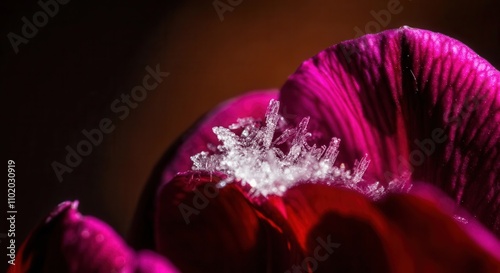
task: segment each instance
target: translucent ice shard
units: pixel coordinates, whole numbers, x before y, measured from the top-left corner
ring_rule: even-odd
[[[279,113],[279,101],[271,100],[263,122],[252,118],[242,118],[227,128],[214,126],[213,131],[221,142],[212,152],[204,151],[191,157],[193,164],[192,169],[223,172],[228,175],[228,179],[222,182],[221,187],[234,180],[250,185],[252,194],[265,196],[270,195],[281,195],[289,188],[299,183],[324,183],[334,186],[346,187],[360,192],[374,199],[382,197],[387,190],[405,191],[405,181],[399,180],[391,181],[386,189],[377,182],[363,183],[363,176],[369,165],[370,161],[366,155],[360,160],[355,162],[353,170],[346,170],[344,163],[338,167],[334,165],[339,153],[340,139],[332,138],[328,146],[308,145],[308,139],[312,135],[307,129],[309,117],[303,118],[295,128],[280,128],[279,123],[283,118]]]

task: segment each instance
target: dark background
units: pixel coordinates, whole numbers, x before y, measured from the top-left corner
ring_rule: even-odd
[[[328,46],[355,37],[354,27],[362,29],[375,18],[369,12],[387,9],[388,0],[328,1],[258,1],[244,0],[220,20],[212,1],[116,1],[72,0],[60,8],[27,44],[21,44],[16,55],[9,42],[7,32],[21,33],[23,15],[31,21],[33,14],[41,9],[36,1],[10,1],[1,3],[2,46],[0,84],[4,112],[2,157],[5,165],[8,159],[15,160],[17,173],[16,192],[17,219],[16,238],[18,247],[29,231],[61,201],[79,199],[81,212],[103,219],[121,234],[125,234],[143,185],[154,165],[171,142],[197,118],[223,100],[252,89],[279,88],[300,63]],[[498,68],[500,64],[500,34],[499,3],[495,0],[470,1],[400,0],[403,11],[392,15],[388,25],[380,29],[394,28],[405,25],[437,31],[461,40]],[[80,131],[95,129],[102,118],[110,118],[116,127],[70,174],[66,173],[59,183],[50,165],[54,161],[64,162],[67,144],[74,148],[84,137]],[[134,109],[126,119],[120,121],[110,109],[111,102],[141,83],[147,65],[154,67],[158,64],[171,74]],[[6,242],[1,238],[1,253],[5,253]],[[2,220],[0,233],[5,233],[6,221]],[[1,209],[5,214],[7,203],[2,201]],[[6,201],[6,189],[1,199]],[[2,266],[7,262],[2,254]]]

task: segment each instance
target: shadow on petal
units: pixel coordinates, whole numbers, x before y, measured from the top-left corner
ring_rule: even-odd
[[[436,201],[429,200],[416,195],[402,194],[389,196],[377,204],[388,220],[404,237],[407,253],[414,258],[417,272],[448,272],[452,273],[464,272],[497,272],[500,267],[500,245],[493,235],[475,226],[471,227],[472,223],[461,223],[443,211]],[[479,238],[469,231],[481,232],[483,238]],[[481,242],[487,238],[488,242]]]
[[[309,256],[313,258],[309,265],[311,270],[315,272],[386,272],[390,272],[390,266],[387,259],[387,254],[380,236],[370,223],[365,220],[350,216],[346,216],[331,212],[327,212],[319,221],[319,224],[312,228],[309,232],[306,245]]]
[[[174,264],[184,272],[276,272],[285,271],[291,264],[290,251],[288,245],[288,240],[280,228],[267,219],[251,202],[244,190],[235,182],[218,189],[216,185],[223,178],[215,174],[195,172],[189,172],[177,176],[170,182],[161,188],[158,198],[155,231],[158,251],[169,258]]]
[[[411,256],[402,255],[404,247],[402,239],[391,233],[390,227],[382,215],[367,198],[356,192],[346,189],[314,184],[303,184],[289,190],[283,199],[286,207],[287,218],[305,252],[305,256],[315,258],[309,262],[312,271],[317,263],[316,272],[412,272]]]
[[[297,268],[307,269],[316,272],[460,272],[497,272],[500,267],[499,243],[492,234],[471,221],[465,225],[457,221],[448,211],[453,203],[447,196],[439,195],[447,200],[436,200],[437,195],[425,195],[421,192],[417,194],[391,194],[379,201],[374,202],[355,192],[345,189],[330,187],[325,185],[303,184],[289,190],[284,197],[286,216],[302,247],[307,258],[300,264],[296,264]]]

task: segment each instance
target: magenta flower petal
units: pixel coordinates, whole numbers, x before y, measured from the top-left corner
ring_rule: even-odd
[[[82,216],[77,210],[78,202],[64,202],[36,229],[32,233],[22,246],[19,255],[20,259],[16,261],[16,265],[8,270],[13,273],[20,273],[43,272],[80,273],[139,272],[143,273],[156,272],[179,272],[162,257],[146,252],[136,253],[125,245],[122,239],[106,224],[95,218]]]
[[[277,97],[277,90],[271,90],[267,91],[257,91],[246,94],[223,103],[203,117],[172,145],[157,165],[143,192],[139,202],[129,235],[129,243],[135,248],[143,248],[154,249],[153,227],[155,206],[155,200],[160,185],[167,183],[179,172],[184,172],[191,169],[192,163],[190,156],[208,149],[207,145],[217,143],[217,138],[211,129],[215,126],[228,126],[233,123],[239,118],[252,117],[263,117],[270,100]]]
[[[151,272],[158,273],[175,273],[180,272],[168,261],[160,255],[148,250],[138,251],[136,258],[136,271],[133,273],[147,273]]]
[[[367,152],[372,160],[365,177],[370,180],[386,183],[394,178],[404,177],[411,172],[411,179],[429,182],[439,187],[460,204],[466,208],[486,226],[500,236],[500,179],[497,172],[500,166],[500,72],[462,43],[446,36],[428,31],[405,27],[372,35],[367,35],[358,39],[344,42],[327,49],[304,63],[289,79],[281,90],[280,97],[288,116],[296,116],[295,123],[303,116],[311,116],[310,126],[318,133],[315,137],[325,145],[332,136],[342,138],[338,160],[350,165]]]
[[[159,193],[156,214],[155,238],[157,243],[157,251],[168,258],[183,272],[284,272],[292,263],[291,253],[293,252],[287,238],[280,228],[258,210],[244,191],[237,183],[231,183],[220,189],[215,185],[223,179],[215,174],[190,172],[176,176],[171,182],[162,186]]]

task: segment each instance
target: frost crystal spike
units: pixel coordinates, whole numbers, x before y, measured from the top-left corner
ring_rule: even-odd
[[[280,129],[284,119],[279,113],[279,101],[271,100],[267,109],[264,122],[251,118],[243,118],[228,127],[214,127],[213,131],[217,136],[220,142],[214,152],[203,151],[191,157],[193,170],[217,171],[225,173],[228,177],[220,186],[236,181],[250,185],[252,194],[265,196],[272,195],[281,195],[289,188],[300,183],[322,183],[334,186],[346,187],[360,192],[374,199],[380,198],[388,191],[408,191],[409,187],[404,179],[395,179],[389,183],[387,189],[378,182],[365,183],[362,178],[369,165],[370,161],[366,155],[360,160],[355,162],[353,170],[346,170],[343,163],[338,167],[334,165],[339,152],[340,138],[332,138],[328,146],[317,147],[316,144],[310,146],[307,141],[311,134],[307,130],[309,117],[303,118],[295,128]],[[288,148],[283,149],[283,144]],[[275,134],[279,134],[275,139]]]

